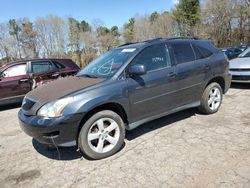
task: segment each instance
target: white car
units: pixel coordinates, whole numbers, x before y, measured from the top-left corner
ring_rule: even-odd
[[[250,48],[248,48],[248,49],[241,53],[236,59],[230,60],[230,66],[229,64],[230,72],[232,75],[232,82],[243,82],[250,83]]]

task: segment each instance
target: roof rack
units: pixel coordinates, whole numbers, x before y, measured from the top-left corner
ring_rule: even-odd
[[[200,40],[200,38],[188,36],[178,36],[180,37],[175,37],[167,38],[167,40]]]
[[[160,37],[159,38],[151,39],[149,40],[143,41],[141,42],[150,43],[160,40],[164,39]]]
[[[135,42],[128,42],[130,43],[125,43],[117,47],[121,47],[133,44],[137,43]]]
[[[197,37],[185,36],[179,36],[179,37],[163,38],[159,37],[161,38],[157,38],[143,41],[137,42],[132,42],[123,44],[117,47],[121,47],[133,44],[140,43],[151,43],[161,40],[201,40],[201,39]]]

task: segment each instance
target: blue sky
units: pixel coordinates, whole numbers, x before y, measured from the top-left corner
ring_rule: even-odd
[[[91,23],[96,19],[101,19],[108,28],[114,25],[122,26],[128,19],[138,14],[140,15],[149,14],[155,11],[161,12],[169,10],[174,7],[174,3],[177,0],[0,0],[1,9],[0,14],[0,22],[6,22],[12,18],[23,18],[25,17],[30,18],[31,21],[37,18],[52,14],[65,18],[69,16],[74,17],[79,20],[85,20]]]

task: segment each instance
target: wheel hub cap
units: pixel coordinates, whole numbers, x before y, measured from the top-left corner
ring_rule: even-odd
[[[93,123],[93,124],[90,128],[88,134],[88,143],[91,149],[96,152],[99,153],[104,153],[109,151],[113,149],[116,145],[119,139],[120,135],[120,130],[118,125],[113,119],[109,118],[102,118]]]
[[[213,111],[218,109],[220,105],[221,101],[221,94],[220,90],[216,87],[215,87],[211,89],[209,93],[208,105],[211,110],[213,110]]]

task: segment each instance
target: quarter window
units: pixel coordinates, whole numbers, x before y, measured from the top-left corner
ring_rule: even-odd
[[[61,64],[56,61],[52,60],[52,61],[58,69],[62,69],[66,67],[65,66]]]
[[[2,75],[4,77],[11,77],[25,75],[27,74],[26,69],[26,64],[18,64],[20,65],[15,65],[10,67],[3,72]]]
[[[179,64],[187,62],[193,61],[195,60],[195,56],[192,48],[190,44],[191,43],[175,43],[177,44],[172,44],[172,48],[174,53],[175,58],[177,62],[177,64]]]
[[[213,53],[209,50],[201,46],[195,45],[193,45],[194,50],[196,55],[196,59],[201,59],[210,57]]]
[[[37,62],[32,62],[32,73],[38,73],[47,72],[55,69],[57,68],[48,61],[39,61]]]
[[[160,69],[166,67],[171,66],[168,50],[165,44],[160,44],[162,45],[157,45],[151,46],[145,49],[132,61],[131,65],[140,64],[145,66],[147,71],[150,71]]]

